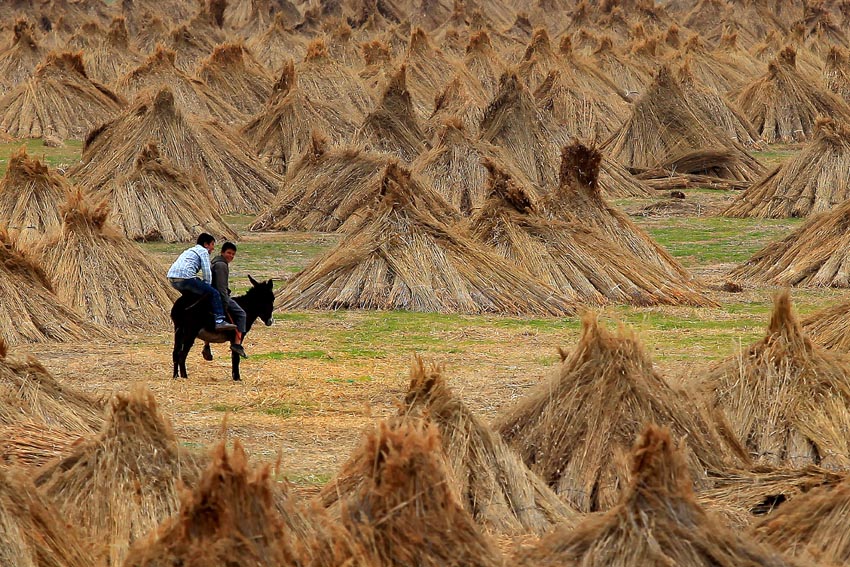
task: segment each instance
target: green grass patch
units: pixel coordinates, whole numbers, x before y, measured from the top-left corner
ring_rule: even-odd
[[[218,404],[213,404],[207,407],[211,411],[220,412],[235,413],[240,411],[243,407],[236,405],[226,404],[216,403]]]
[[[373,377],[366,375],[352,378],[330,378],[325,381],[333,384],[349,384],[368,383],[373,381]]]
[[[325,485],[333,478],[333,474],[327,473],[295,472],[291,472],[277,475],[275,480],[279,482],[286,481],[296,485],[305,486]]]
[[[316,407],[314,403],[299,401],[294,401],[290,402],[279,402],[271,404],[264,404],[257,408],[259,412],[268,415],[277,417],[288,418],[300,413],[314,409]]]
[[[26,146],[28,155],[39,159],[52,168],[62,167],[67,168],[79,162],[81,156],[83,143],[77,140],[66,140],[64,147],[58,148],[45,147],[42,139],[29,139],[0,144],[0,176],[5,175],[10,155],[18,150],[22,145]]]
[[[330,354],[322,350],[300,350],[288,352],[276,351],[252,355],[252,359],[267,360],[305,359],[312,359],[329,360],[333,358]]]

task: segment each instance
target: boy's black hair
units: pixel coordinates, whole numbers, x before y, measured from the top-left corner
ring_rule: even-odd
[[[222,254],[229,250],[233,250],[235,253],[237,250],[237,246],[233,243],[229,241],[227,241],[222,244],[221,248],[221,252]]]
[[[196,244],[203,246],[207,245],[211,242],[215,243],[215,237],[207,233],[201,233],[197,239]]]

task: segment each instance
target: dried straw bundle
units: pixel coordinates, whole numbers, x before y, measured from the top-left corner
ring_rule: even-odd
[[[244,137],[250,142],[254,149],[273,170],[281,174],[287,173],[300,155],[310,146],[313,131],[327,132],[333,145],[343,145],[351,141],[359,125],[332,100],[321,100],[312,98],[300,87],[293,62],[289,60],[283,68],[272,95],[261,112],[249,121],[241,130]]]
[[[460,504],[451,486],[452,480],[440,446],[440,436],[435,426],[424,426],[408,420],[392,424],[383,422],[366,436],[363,442],[334,480],[324,490],[325,494],[337,491],[341,502],[341,514],[344,525],[377,565],[389,567],[496,567],[504,564],[493,542],[479,531],[472,517]]]
[[[846,201],[831,210],[809,218],[803,225],[781,240],[772,242],[756,253],[746,262],[729,273],[730,277],[785,286],[818,287],[850,287],[850,274],[848,249],[847,229],[850,216],[850,201]]]
[[[850,444],[847,433],[850,429],[850,361],[813,344],[803,331],[791,307],[790,294],[786,291],[776,295],[774,308],[765,337],[738,354],[726,359],[704,373],[697,386],[699,394],[713,412],[721,412],[728,420],[732,434],[743,441],[754,462],[767,465],[798,467],[812,463],[828,468],[847,469],[850,465]]]
[[[662,66],[658,71],[652,84],[635,104],[631,115],[615,134],[603,144],[607,152],[612,158],[634,171],[658,171],[658,176],[667,176],[670,172],[700,174],[718,178],[752,182],[761,172],[763,167],[736,141],[731,139],[714,125],[712,117],[703,113],[695,102],[689,100],[667,66]]]
[[[443,449],[461,503],[476,521],[490,532],[507,535],[526,533],[542,534],[556,524],[575,523],[577,513],[563,503],[540,478],[529,470],[516,453],[490,428],[471,412],[469,408],[448,387],[441,368],[434,365],[427,366],[418,358],[411,367],[411,381],[399,415],[406,418],[421,418],[435,425],[440,434]]]
[[[251,231],[275,231],[282,230],[336,232],[348,232],[357,227],[368,214],[368,209],[379,196],[386,167],[394,162],[383,155],[349,147],[329,148],[326,139],[314,132],[310,146],[290,170],[284,182],[285,189],[278,194],[272,203],[250,226]],[[450,210],[445,203],[426,202],[426,206]],[[431,193],[425,191],[422,196],[426,201]]]
[[[556,372],[498,418],[494,425],[510,445],[517,450],[532,470],[537,472],[561,497],[583,512],[605,510],[615,505],[634,474],[627,462],[632,441],[647,423],[667,424],[688,443],[686,458],[691,477],[700,488],[710,486],[705,471],[721,471],[741,463],[745,456],[736,441],[722,437],[683,391],[674,389],[655,371],[651,360],[635,337],[621,328],[615,336],[599,325],[595,315],[585,314],[580,342],[568,356],[562,352],[562,364]],[[605,392],[604,400],[598,393]]]
[[[83,50],[83,59],[87,70],[92,79],[103,84],[113,84],[131,70],[142,64],[144,59],[140,53],[130,46],[130,41],[125,19],[121,17],[116,17],[104,37],[88,48]]]
[[[331,57],[324,39],[315,39],[308,45],[304,60],[297,67],[299,82],[309,100],[329,101],[338,106],[352,121],[359,122],[373,109],[374,102],[355,72]]]
[[[180,109],[204,119],[213,118],[228,124],[241,123],[246,119],[246,115],[221,96],[202,81],[191,77],[175,66],[175,52],[158,45],[155,52],[150,55],[145,62],[119,79],[116,84],[116,89],[130,97],[138,97],[144,90],[168,88],[172,93]]]
[[[485,98],[490,101],[495,97],[498,90],[500,77],[506,72],[508,67],[492,44],[488,30],[481,30],[473,33],[470,37],[462,63],[470,75],[477,80],[481,87]]]
[[[155,51],[159,45],[165,45],[168,39],[169,27],[160,17],[173,12],[168,12],[166,8],[158,7],[144,11],[140,11],[138,16],[135,12],[124,13],[125,17],[128,18],[133,35],[133,43],[139,53],[145,53],[149,54]],[[129,0],[135,3],[140,0]]]
[[[813,139],[806,144],[801,152],[782,164],[761,180],[736,198],[723,212],[724,216],[772,218],[803,217],[828,211],[850,198],[850,181],[845,173],[850,169],[850,128],[829,118],[820,117],[816,125]]]
[[[797,51],[791,47],[786,47],[770,62],[768,72],[732,95],[735,101],[765,141],[769,143],[799,141],[809,138],[814,132],[817,117],[822,115],[850,121],[850,108],[847,103],[810,76],[802,74],[797,68]]]
[[[163,567],[177,565],[188,567],[202,567],[213,565],[299,566],[303,565],[297,552],[273,506],[268,467],[252,470],[242,445],[237,439],[230,454],[223,442],[217,445],[212,456],[212,461],[201,477],[197,487],[182,494],[178,512],[163,523],[159,529],[134,544],[127,555],[125,567]]]
[[[848,329],[848,321],[850,321],[850,302],[844,302],[817,312],[804,319],[802,323],[805,333],[816,343],[826,348],[840,352],[850,354],[850,329]]]
[[[152,393],[140,387],[127,394],[118,394],[110,401],[105,424],[97,436],[80,444],[64,458],[42,469],[35,481],[42,492],[54,502],[68,522],[80,527],[94,550],[96,557],[106,560],[109,565],[122,565],[132,543],[144,537],[167,518],[179,511],[178,487],[182,483],[192,485],[198,480],[200,470],[194,459],[180,449],[171,427],[161,414]]]
[[[87,324],[77,312],[65,305],[54,295],[50,283],[41,266],[19,249],[17,245],[4,228],[0,227],[0,308],[0,339],[11,345],[30,342],[45,342],[49,341],[70,342],[92,337],[105,338],[112,336],[104,330]]]
[[[601,195],[601,187],[605,180],[599,175],[604,157],[597,148],[585,146],[581,142],[575,141],[562,149],[561,158],[560,182],[545,198],[541,206],[549,217],[594,227],[613,243],[647,263],[658,266],[676,281],[690,281],[690,275],[669,253],[657,244],[621,211],[608,205]]]
[[[643,91],[652,81],[652,75],[651,71],[636,63],[615,47],[611,35],[605,33],[597,39],[593,35],[585,40],[592,43],[591,52],[591,60],[597,65],[599,69],[614,85],[621,98],[632,100]],[[609,104],[617,106],[619,111],[617,115],[622,123],[628,116],[628,107],[624,100],[609,96],[599,96],[605,93],[596,92],[596,97],[604,101],[610,99]]]
[[[109,182],[91,197],[93,202],[103,202],[109,211],[107,222],[118,229],[129,239],[139,241],[193,242],[200,231],[213,234],[222,239],[235,240],[238,236],[227,224],[216,209],[216,203],[205,182],[201,177],[176,167],[168,159],[161,156],[157,144],[152,141],[140,151],[133,165],[133,169]]]
[[[295,58],[302,58],[306,52],[306,41],[289,27],[292,23],[284,12],[279,12],[274,15],[274,20],[265,31],[249,38],[247,42],[248,49],[265,65],[268,70],[276,72],[286,61]]]
[[[211,55],[200,63],[197,75],[209,88],[213,92],[236,108],[247,116],[252,116],[260,112],[271,94],[274,81],[270,74],[253,56],[242,43],[226,43],[217,46]]]
[[[480,128],[482,139],[492,144],[503,148],[507,154],[534,184],[543,187],[554,181],[555,173],[553,162],[557,147],[567,138],[549,129],[545,116],[537,106],[533,97],[521,82],[515,73],[511,72],[501,76],[499,91],[495,99],[488,105]]]
[[[3,536],[3,543],[0,547],[0,567],[91,567],[93,559],[82,544],[74,526],[62,522],[54,507],[39,493],[24,473],[10,469],[0,468],[0,532]]]
[[[572,304],[554,291],[467,238],[449,228],[448,223],[453,220],[446,211],[448,204],[440,208],[427,206],[427,202],[438,203],[443,200],[428,189],[413,181],[409,173],[397,165],[390,164],[381,182],[380,198],[359,226],[337,245],[293,278],[278,298],[278,306],[297,309],[312,308],[327,309],[350,308],[373,309],[402,309],[414,311],[451,313],[493,313],[561,315],[574,312]]]
[[[576,136],[588,139],[604,139],[617,130],[628,116],[628,108],[626,102],[619,97],[613,96],[600,96],[581,91],[578,84],[570,75],[568,71],[555,69],[541,82],[534,95],[539,107],[548,113],[555,122],[562,127],[571,131]]]
[[[517,67],[517,75],[531,91],[536,90],[552,71],[562,68],[561,62],[551,44],[548,33],[545,28],[535,28],[530,41]]]
[[[823,75],[827,88],[846,102],[850,104],[850,57],[847,50],[834,46],[829,49],[824,64]]]
[[[65,385],[56,380],[44,367],[33,358],[20,359],[8,356],[6,343],[0,338],[0,425],[9,426],[31,423],[55,430],[84,434],[96,432],[103,423],[102,413],[103,405],[99,400]]]
[[[165,327],[169,320],[168,314],[176,295],[162,276],[164,268],[159,262],[105,222],[110,211],[105,203],[97,205],[86,201],[78,189],[61,208],[62,226],[51,231],[36,244],[33,253],[41,262],[58,297],[73,306],[90,320],[104,327],[138,331]]]
[[[538,201],[523,185],[492,162],[485,162],[490,177],[485,188],[489,198],[472,216],[467,228],[474,239],[555,289],[586,304],[599,305],[610,301],[636,305],[681,304],[704,305],[708,300],[687,281],[680,278],[673,279],[668,273],[632,254],[629,250],[611,242],[605,234],[577,220],[548,219],[542,212]]]
[[[472,94],[459,77],[455,76],[445,87],[435,100],[433,113],[428,119],[423,128],[425,134],[430,140],[446,121],[453,119],[459,120],[466,131],[477,136],[479,126],[483,118],[483,114],[486,101]]]
[[[15,87],[0,99],[0,129],[17,138],[41,138],[49,135],[61,139],[83,139],[87,132],[105,119],[117,114],[127,102],[106,88],[89,80],[82,62],[82,53],[51,52],[42,64],[37,67],[31,78]]]
[[[237,31],[241,37],[250,38],[265,32],[274,21],[278,14],[285,19],[286,26],[296,25],[301,18],[301,14],[289,0],[232,0],[227,3],[224,13],[224,19],[227,28]]]
[[[161,154],[175,165],[188,171],[197,171],[204,179],[217,203],[217,208],[223,212],[256,213],[269,203],[283,180],[245,150],[245,142],[237,133],[218,123],[201,120],[183,112],[175,102],[175,95],[167,86],[145,93],[123,114],[90,133],[84,146],[82,160],[71,172],[88,189],[95,191],[112,182],[116,171],[130,171],[139,153],[152,141],[158,144]]]
[[[429,148],[428,140],[414,113],[411,96],[407,88],[406,68],[403,64],[390,79],[385,89],[381,100],[375,109],[369,113],[354,136],[354,143],[378,151],[395,155],[405,162],[410,164],[419,155]]]
[[[0,424],[0,466],[6,467],[15,466],[24,468],[37,469],[51,461],[67,454],[75,444],[83,440],[80,433],[52,427],[25,419],[19,419],[16,423],[9,425]]]
[[[748,148],[755,149],[761,149],[758,133],[739,109],[719,93],[726,92],[706,84],[695,75],[692,58],[686,58],[683,64],[676,70],[676,76],[685,97],[689,104],[703,115],[711,117],[714,125],[728,138]]]
[[[484,204],[487,197],[487,171],[485,160],[493,161],[530,186],[524,175],[510,160],[504,150],[480,139],[474,139],[475,130],[469,131],[460,120],[451,118],[443,123],[435,138],[433,148],[419,155],[412,165],[411,170],[415,176],[421,179],[464,215],[470,215]]]
[[[747,78],[760,75],[766,70],[766,64],[758,59],[748,51],[739,45],[738,37],[739,33],[733,30],[734,25],[730,25],[724,22],[723,32],[717,37],[717,44],[712,53],[714,59],[722,66],[736,68],[745,73]]]
[[[196,19],[194,27],[191,22],[177,26],[170,31],[166,44],[167,48],[176,54],[174,64],[179,71],[190,75],[200,62],[211,54],[217,44],[223,42],[225,38],[220,33],[210,33],[211,29]]]
[[[728,529],[714,517],[706,513],[694,499],[692,486],[688,476],[686,457],[680,447],[676,447],[667,428],[648,425],[643,431],[627,458],[631,478],[617,504],[606,514],[588,519],[574,530],[558,529],[540,541],[536,546],[519,557],[518,564],[522,566],[549,567],[576,565],[591,567],[613,567],[677,565],[692,567],[792,567],[795,563],[784,558],[775,551]]]
[[[29,158],[25,145],[10,155],[7,170],[0,184],[0,225],[4,225],[20,247],[27,247],[40,239],[46,232],[61,225],[60,205],[72,191],[71,186],[67,179],[54,171],[50,170],[36,158]]]
[[[701,34],[709,34],[713,31],[726,20],[734,17],[733,12],[733,6],[726,0],[699,0],[693,7],[684,17],[681,22],[686,28],[694,30]]]
[[[751,528],[750,534],[757,539],[787,554],[822,565],[846,565],[850,560],[850,534],[846,528],[848,515],[850,515],[850,481],[846,480],[832,486],[817,488],[794,500],[793,505],[783,506],[775,512],[762,519]]]
[[[713,50],[705,43],[700,35],[696,34],[689,38],[678,51],[669,58],[668,65],[675,66],[687,65],[689,69],[689,74],[716,96],[719,96],[731,90],[742,86],[752,79],[751,69],[741,68],[736,65],[737,61],[730,61],[729,57],[717,58],[724,52]],[[684,81],[680,73],[679,80]]]
[[[47,50],[39,43],[36,31],[27,19],[20,19],[15,22],[13,30],[14,34],[12,44],[0,50],[0,94],[4,93],[9,90],[26,81],[32,74],[34,70],[47,54]]]

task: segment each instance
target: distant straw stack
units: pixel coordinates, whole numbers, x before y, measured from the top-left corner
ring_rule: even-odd
[[[27,19],[17,19],[13,28],[13,39],[11,45],[4,49],[0,50],[0,95],[22,83],[26,81],[40,62],[44,59],[48,52],[40,43],[36,29]]]
[[[580,565],[590,567],[673,565],[700,567],[735,567],[750,566],[793,567],[795,563],[784,558],[777,552],[729,529],[714,517],[706,513],[695,501],[685,456],[681,448],[675,445],[669,429],[650,424],[643,431],[629,454],[624,456],[631,471],[630,479],[624,486],[624,494],[610,511],[603,515],[586,520],[574,530],[560,528],[548,535],[518,558],[518,565],[525,567],[558,567],[566,565]]]
[[[684,392],[671,387],[654,368],[652,361],[636,338],[622,328],[615,336],[601,327],[593,314],[583,316],[582,334],[578,345],[568,354],[562,352],[562,363],[555,372],[511,408],[501,414],[494,425],[534,472],[538,473],[561,496],[582,512],[608,510],[620,500],[622,488],[634,481],[635,470],[629,467],[628,456],[632,441],[648,423],[663,424],[670,427],[686,441],[685,459],[691,480],[701,488],[710,486],[705,471],[721,471],[746,461],[736,441],[722,437]]]
[[[167,518],[179,511],[178,488],[181,484],[194,485],[199,475],[198,465],[180,447],[171,427],[162,415],[151,392],[140,387],[128,394],[118,394],[110,401],[105,424],[97,436],[78,445],[64,458],[42,469],[36,481],[42,492],[56,504],[65,520],[79,528],[95,551],[95,556],[111,565],[122,565],[133,542],[143,538]]]
[[[850,104],[850,57],[847,51],[837,46],[832,46],[827,53],[825,60],[823,74],[826,84],[830,91],[842,98],[846,103]]]
[[[325,491],[338,490],[341,496],[340,509],[343,523],[354,538],[370,555],[375,564],[391,567],[415,566],[426,567],[496,567],[502,565],[502,559],[493,542],[480,532],[469,513],[460,505],[440,447],[440,437],[435,427],[406,422],[393,425],[382,422],[377,429],[368,433],[362,443]]]
[[[826,308],[811,315],[803,320],[802,324],[805,332],[814,342],[828,349],[843,353],[850,354],[850,302],[844,302]]]
[[[90,197],[94,203],[104,202],[109,211],[108,223],[117,228],[129,239],[139,241],[193,242],[201,231],[212,234],[221,239],[235,240],[238,236],[226,223],[217,210],[216,204],[204,180],[194,172],[190,173],[177,167],[169,160],[161,155],[157,143],[151,142],[140,151],[130,171],[114,179]]]
[[[850,169],[850,127],[845,123],[837,122],[825,117],[819,117],[815,127],[814,136],[799,153],[783,163],[768,175],[738,196],[723,212],[723,216],[771,218],[805,217],[810,215],[829,211],[850,198],[850,181],[845,173]]]
[[[809,464],[844,470],[850,467],[850,443],[844,432],[850,429],[850,366],[844,358],[816,346],[804,333],[792,309],[789,292],[777,294],[766,336],[741,352],[726,359],[707,371],[701,378],[697,386],[699,394],[713,412],[720,412],[728,422],[732,434],[743,442],[754,463],[775,466],[802,467]]]
[[[216,46],[211,55],[200,63],[196,75],[215,93],[247,116],[252,116],[260,111],[272,92],[273,78],[261,64],[242,43],[227,43]]]
[[[106,222],[110,210],[104,203],[96,204],[86,201],[79,190],[62,206],[63,223],[61,227],[54,229],[35,245],[34,253],[41,261],[58,297],[74,307],[93,322],[106,327],[137,331],[146,329],[161,328],[168,323],[168,314],[176,294],[161,277],[165,267]]]

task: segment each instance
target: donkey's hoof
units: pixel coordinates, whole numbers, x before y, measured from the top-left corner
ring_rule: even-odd
[[[241,378],[239,377],[234,377],[233,380],[235,382],[240,382],[241,380]]]
[[[211,361],[213,360],[213,356],[211,352],[207,350],[203,350],[202,352],[202,356],[205,361]]]

